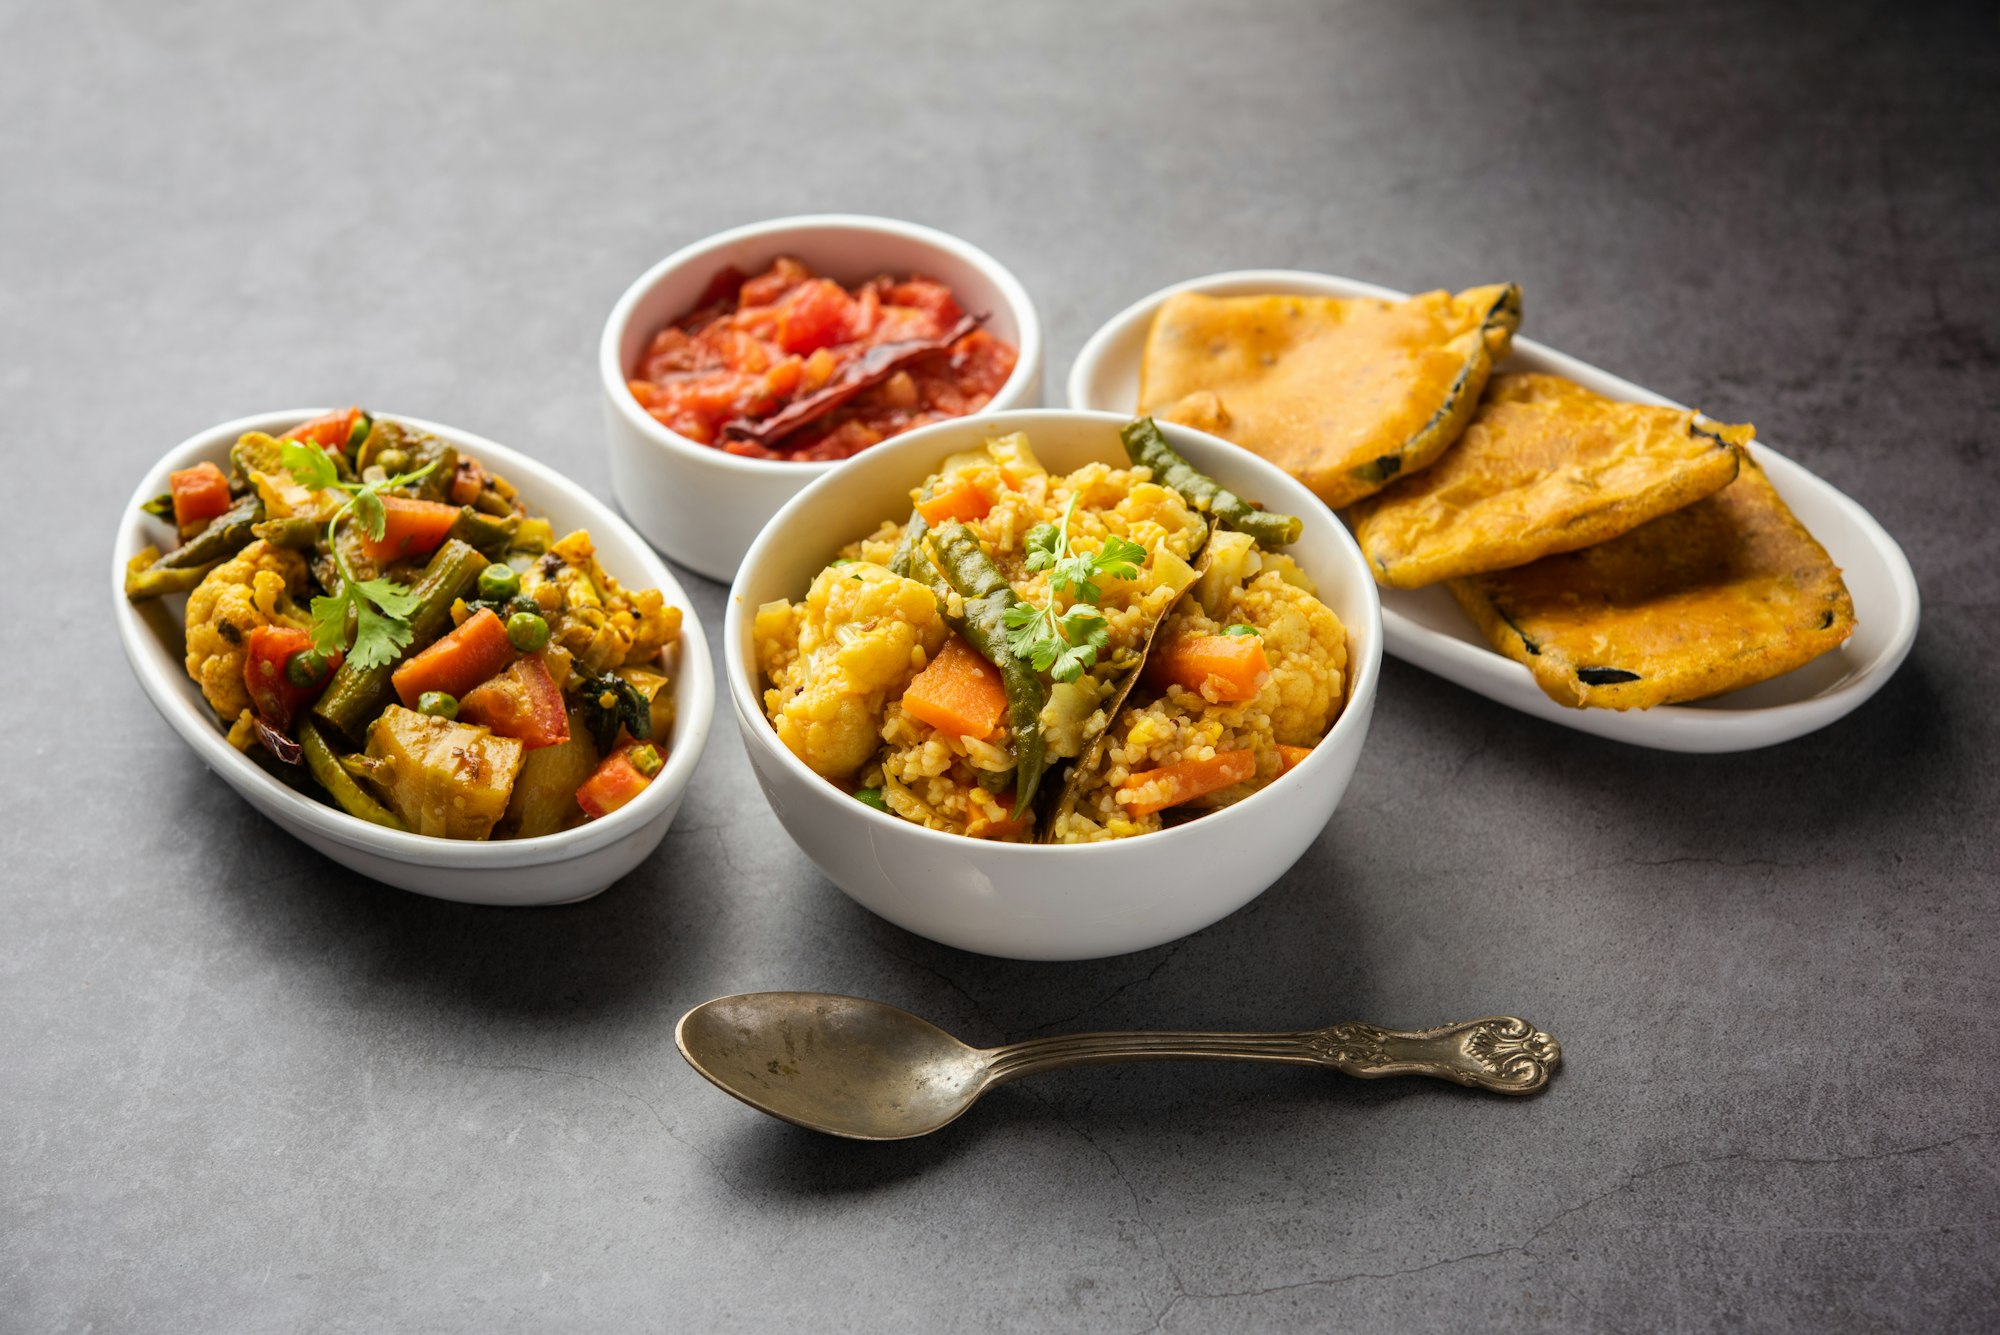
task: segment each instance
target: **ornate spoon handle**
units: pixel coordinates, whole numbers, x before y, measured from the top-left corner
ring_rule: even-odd
[[[1408,1032],[1357,1023],[1293,1033],[1249,1033],[1182,1031],[1078,1034],[1031,1040],[986,1050],[985,1084],[990,1086],[1045,1070],[1088,1064],[1156,1060],[1227,1060],[1328,1066],[1361,1079],[1416,1073],[1507,1094],[1526,1094],[1542,1087],[1560,1062],[1560,1047],[1553,1038],[1515,1017],[1490,1017],[1429,1030]]]
[[[1515,1017],[1495,1016],[1422,1031],[1395,1031],[1364,1023],[1339,1024],[1304,1036],[1317,1061],[1354,1077],[1369,1079],[1406,1074],[1425,1075],[1499,1093],[1526,1094],[1542,1088],[1561,1061],[1560,1046],[1552,1036]]]

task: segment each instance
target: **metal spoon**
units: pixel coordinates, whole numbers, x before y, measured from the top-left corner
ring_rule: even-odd
[[[937,1131],[963,1114],[979,1097],[1002,1083],[1043,1070],[1093,1063],[1183,1059],[1252,1061],[1326,1066],[1361,1079],[1415,1073],[1505,1094],[1528,1094],[1544,1086],[1561,1059],[1558,1042],[1517,1017],[1493,1017],[1409,1033],[1357,1022],[1292,1033],[1161,1032],[1073,1034],[982,1049],[970,1047],[932,1024],[886,1003],[821,993],[771,992],[727,996],[704,1003],[682,1016],[675,1041],[689,1065],[719,1088],[762,1112],[811,1130],[862,1140],[901,1140]]]

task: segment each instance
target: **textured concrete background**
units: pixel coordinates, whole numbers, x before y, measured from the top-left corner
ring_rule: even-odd
[[[0,1328],[24,1331],[723,1329],[1990,1329],[2000,1321],[1995,827],[2000,365],[1997,27],[1972,6],[1089,5],[557,6],[74,4],[0,7],[0,378],[12,499],[0,775]],[[1517,279],[1533,335],[1763,434],[1867,506],[1909,550],[1926,599],[1924,629],[1901,675],[1855,717],[1783,749],[1732,757],[1653,755],[1530,721],[1392,661],[1351,796],[1306,859],[1254,906],[1181,944],[1096,964],[1035,966],[968,956],[900,933],[847,902],[783,838],[723,717],[676,830],[647,867],[588,905],[533,913],[454,907],[360,882],[255,817],[152,714],[115,647],[103,586],[114,511],[152,458],[209,423],[268,407],[350,400],[457,423],[533,451],[607,495],[592,364],[602,315],[633,274],[687,240],[754,218],[821,209],[879,210],[962,232],[1013,265],[1043,306],[1053,386],[1097,322],[1161,283],[1221,268],[1293,264],[1414,288]],[[761,1119],[695,1079],[670,1048],[674,1018],[708,995],[774,986],[880,995],[983,1042],[1079,1027],[1430,1023],[1513,1009],[1558,1033],[1571,1062],[1546,1096],[1519,1104],[1440,1086],[1227,1066],[1078,1070],[1006,1089],[939,1137],[893,1148],[834,1143]],[[723,590],[690,580],[712,628]]]

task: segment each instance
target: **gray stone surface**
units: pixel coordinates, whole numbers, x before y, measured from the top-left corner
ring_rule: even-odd
[[[0,8],[0,376],[11,504],[0,782],[0,1328],[24,1331],[703,1329],[1991,1329],[2000,1318],[1996,1094],[1996,474],[1990,439],[2000,402],[1996,24],[1976,6],[933,5],[769,6],[77,4]],[[200,767],[129,680],[106,614],[107,536],[133,478],[167,446],[214,421],[276,406],[352,400],[458,423],[532,450],[606,495],[592,358],[602,315],[632,274],[684,241],[757,217],[831,208],[907,215],[969,236],[1013,265],[1043,306],[1053,387],[1099,320],[1165,281],[1231,266],[1303,265],[1413,288],[1512,278],[1526,286],[1532,335],[1763,433],[1871,509],[1908,549],[1926,598],[1924,629],[1902,674],[1857,716],[1780,750],[1712,758],[1643,753],[1528,720],[1394,662],[1351,796],[1305,860],[1251,908],[1175,946],[1092,964],[1026,965],[964,955],[900,933],[843,899],[782,836],[722,718],[678,826],[649,865],[590,904],[534,913],[454,907],[361,882],[274,830]],[[1435,1086],[1227,1066],[1079,1070],[1011,1088],[928,1142],[879,1148],[826,1141],[759,1118],[697,1080],[670,1047],[675,1017],[708,995],[774,986],[879,995],[982,1041],[1084,1027],[1432,1022],[1515,1009],[1558,1033],[1571,1061],[1550,1093],[1519,1104]],[[711,627],[724,591],[690,580]]]

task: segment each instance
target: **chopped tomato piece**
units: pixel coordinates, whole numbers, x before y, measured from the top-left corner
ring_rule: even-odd
[[[945,485],[944,489],[917,504],[916,509],[932,527],[937,527],[950,520],[966,522],[984,517],[992,508],[992,501],[976,483],[969,478],[962,475]]]
[[[1255,751],[1245,749],[1218,753],[1209,758],[1178,762],[1152,770],[1132,774],[1114,795],[1115,800],[1137,816],[1147,815],[1197,798],[1248,780],[1256,773]]]
[[[181,528],[213,518],[229,510],[230,498],[227,479],[214,463],[205,461],[190,468],[170,472],[169,481],[176,522]]]
[[[1270,669],[1260,636],[1254,635],[1186,636],[1158,646],[1148,660],[1146,674],[1156,685],[1179,685],[1213,702],[1239,702],[1256,698],[1270,678]]]
[[[308,421],[287,431],[281,439],[290,440],[309,440],[332,452],[340,452],[344,449],[362,413],[358,406],[351,406]]]
[[[495,734],[520,740],[528,750],[564,743],[570,738],[569,722],[561,690],[552,677],[539,653],[521,658],[461,697],[459,719],[486,727]]]
[[[938,654],[910,683],[900,701],[905,712],[948,735],[986,739],[996,733],[1007,711],[1007,695],[998,669],[960,637],[953,634]]]
[[[459,698],[503,669],[515,654],[503,623],[490,608],[481,608],[463,623],[402,664],[392,674],[391,682],[401,702],[414,709],[424,693],[438,690]]]
[[[607,755],[577,790],[576,801],[589,819],[599,818],[624,806],[643,792],[652,780],[634,763],[634,752],[640,748],[657,760],[659,752],[653,744],[627,741]]]
[[[385,516],[384,530],[381,539],[370,538],[364,532],[360,539],[361,550],[371,559],[380,563],[386,563],[406,557],[427,555],[441,545],[458,519],[460,511],[458,506],[394,496],[382,497]]]
[[[854,304],[841,286],[827,279],[816,279],[798,286],[785,297],[778,316],[777,340],[785,352],[802,355],[843,341],[847,335]]]
[[[306,631],[285,626],[261,625],[251,629],[246,644],[244,679],[254,712],[264,722],[281,732],[288,731],[299,710],[318,698],[343,657],[337,652],[330,656],[315,682],[303,688],[292,681],[288,672],[293,657],[312,650],[312,638]]]

